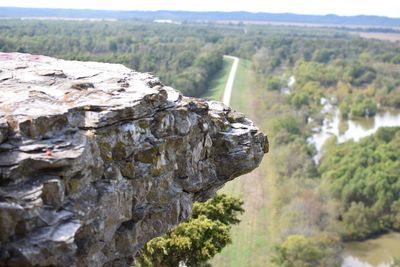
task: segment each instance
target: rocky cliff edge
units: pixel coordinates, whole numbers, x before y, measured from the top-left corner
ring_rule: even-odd
[[[0,52],[0,266],[129,266],[135,254],[149,239],[162,234],[190,216],[193,201],[207,199],[226,182],[257,167],[268,147],[266,137],[243,115],[220,103],[182,96],[178,91],[164,85],[153,75],[135,72],[121,65],[91,62],[65,61],[43,56]]]

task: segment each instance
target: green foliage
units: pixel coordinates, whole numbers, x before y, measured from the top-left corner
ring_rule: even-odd
[[[226,225],[236,224],[241,221],[236,217],[240,214],[244,212],[242,205],[244,204],[242,200],[225,194],[217,194],[211,199],[203,203],[196,202],[193,207],[192,218],[194,219],[204,215],[209,219],[215,221],[219,221]]]
[[[336,85],[340,76],[338,68],[334,65],[326,65],[321,63],[313,62],[308,62],[300,60],[296,62],[296,64],[293,70],[296,78],[296,82],[301,85],[302,85],[310,81],[318,82],[322,85],[326,87]]]
[[[366,66],[359,63],[354,63],[354,64],[347,66],[345,72],[345,79],[355,86],[363,86],[372,83],[375,79],[377,75],[377,74],[376,70],[369,66]]]
[[[339,253],[340,251],[340,241],[332,236],[324,235],[313,237],[306,237],[302,235],[291,235],[280,245],[276,246],[274,250],[274,254],[271,260],[275,266],[284,267],[319,267],[332,266],[330,267],[340,266],[341,260]]]
[[[347,142],[338,146],[331,146],[324,155],[320,168],[322,178],[327,184],[332,195],[340,204],[340,230],[345,239],[362,239],[377,233],[393,229],[399,229],[400,193],[400,179],[399,175],[400,165],[400,128],[380,128],[374,136],[362,139],[359,143]]]
[[[244,211],[242,207],[243,203],[240,199],[223,194],[217,194],[215,197],[204,203],[194,203],[192,218],[188,221],[180,224],[175,228],[163,236],[155,238],[149,241],[141,252],[137,260],[139,266],[156,266],[177,267],[181,262],[188,266],[203,266],[210,259],[222,250],[225,246],[231,242],[231,237],[229,232],[232,224],[236,224],[240,222],[237,217]]]
[[[272,129],[274,133],[278,133],[283,131],[289,134],[296,135],[300,134],[301,130],[301,125],[297,118],[292,115],[288,114],[284,116],[282,116],[274,120],[273,124]]]
[[[396,55],[396,56],[392,58],[391,62],[394,64],[400,64],[400,54]]]
[[[350,107],[350,108],[349,112],[351,116],[356,117],[373,116],[376,114],[377,110],[377,106],[376,102],[372,99],[361,96],[358,96],[353,102]]]
[[[342,117],[344,118],[348,118],[350,113],[350,109],[352,104],[352,100],[351,95],[347,95],[340,104],[339,107],[340,112]]]
[[[291,104],[297,108],[298,109],[302,107],[303,106],[309,105],[310,101],[309,94],[305,92],[297,91],[295,91],[291,96]]]
[[[343,229],[341,229],[343,235],[347,237],[351,237],[353,239],[362,239],[369,235],[372,231],[380,229],[372,229],[371,219],[373,219],[371,215],[372,215],[369,209],[365,207],[364,202],[352,202],[347,210],[343,215],[342,221],[343,223]]]
[[[289,114],[284,114],[272,120],[271,125],[272,123],[271,132],[275,137],[273,140],[273,145],[278,145],[287,144],[297,139],[302,133],[302,126],[301,121],[292,114],[288,113]]]
[[[382,104],[384,104],[386,106],[397,108],[397,109],[400,108],[400,93],[396,94],[385,95],[382,100]]]
[[[368,98],[362,95],[354,96],[352,98],[352,95],[347,95],[340,104],[339,107],[342,117],[346,118],[351,117],[359,117],[374,116],[378,110],[377,107],[376,101],[374,99]]]
[[[301,109],[301,108],[305,107],[314,113],[320,109],[320,100],[323,95],[323,87],[320,82],[314,81],[306,81],[308,82],[298,84],[290,95],[290,104],[297,109]]]
[[[324,48],[320,49],[316,49],[311,60],[322,63],[327,63],[336,57],[336,51],[333,49],[329,49]]]
[[[141,266],[179,266],[179,262],[184,262],[186,266],[198,266],[211,258],[216,254],[222,250],[222,248],[231,242],[228,226],[218,221],[213,221],[204,216],[201,216],[196,219],[193,219],[186,223],[182,223],[172,231],[164,236],[155,238],[147,243],[138,260]]]
[[[268,90],[273,90],[277,91],[281,89],[284,85],[280,78],[275,76],[272,77],[267,80],[267,81],[266,85]]]

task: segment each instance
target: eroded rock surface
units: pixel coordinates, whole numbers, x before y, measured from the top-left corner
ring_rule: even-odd
[[[90,62],[63,61],[48,57],[13,53],[0,53],[0,266],[129,266],[135,254],[149,239],[162,234],[189,216],[193,201],[207,199],[226,182],[257,167],[267,149],[267,138],[245,117],[220,103],[185,97],[173,89],[162,84],[152,75],[135,72],[121,65]]]

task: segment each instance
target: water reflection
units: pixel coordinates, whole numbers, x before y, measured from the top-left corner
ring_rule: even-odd
[[[374,266],[366,262],[361,261],[359,258],[351,256],[346,256],[344,259],[344,260],[341,267],[390,267],[390,263],[388,264],[383,263],[376,266]]]
[[[345,254],[344,261],[342,267],[389,267],[392,261],[393,257],[400,257],[400,251],[399,247],[400,241],[400,233],[390,233],[381,236],[375,239],[370,239],[365,241],[359,242],[349,242],[345,244]]]
[[[295,76],[290,76],[287,82],[287,87],[284,87],[280,89],[281,93],[282,94],[286,95],[290,95],[293,90],[294,85],[296,81]]]
[[[291,88],[293,87],[296,81],[295,76],[290,76],[288,80],[288,87]]]
[[[335,136],[339,136],[340,114],[339,110],[328,101],[324,98],[321,98],[320,103],[323,107],[321,111],[325,118],[324,119],[321,128],[317,127],[313,129],[314,134],[308,139],[308,142],[315,145],[317,152],[313,159],[317,164],[321,157],[321,153],[322,147],[328,138]]]
[[[348,125],[347,129],[344,133],[339,135],[338,139],[339,143],[346,142],[344,141],[351,140],[358,141],[362,138],[370,135],[374,133],[381,127],[387,127],[400,126],[400,113],[397,111],[387,111],[376,114],[373,118],[360,118],[356,120],[350,120],[346,121]]]
[[[314,133],[307,141],[315,145],[317,152],[314,158],[314,162],[318,163],[321,157],[321,150],[327,139],[333,136],[337,137],[339,144],[350,140],[358,141],[362,138],[373,134],[381,127],[387,127],[400,126],[400,111],[385,111],[377,113],[374,117],[352,119],[350,120],[341,120],[339,109],[335,106],[329,103],[325,98],[321,98],[321,103],[323,106],[322,112],[325,117],[321,127],[313,129]]]

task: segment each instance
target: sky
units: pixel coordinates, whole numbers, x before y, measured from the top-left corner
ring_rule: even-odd
[[[348,15],[376,15],[400,18],[400,0],[199,0],[195,1],[191,0],[63,0],[0,0],[0,6],[30,7],[69,8],[105,9],[107,10],[174,10],[197,11],[241,11],[258,12],[281,13],[314,14],[323,15],[327,14]]]

